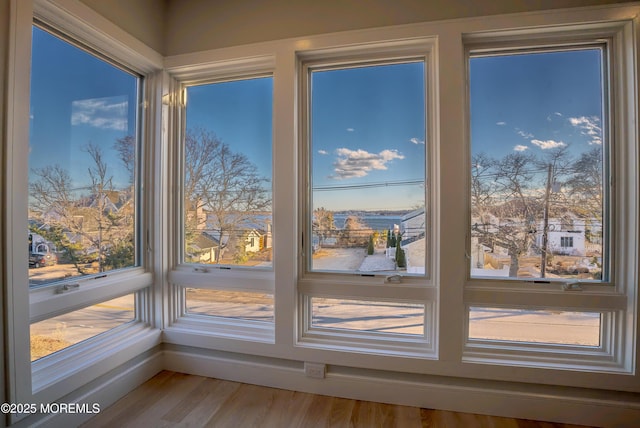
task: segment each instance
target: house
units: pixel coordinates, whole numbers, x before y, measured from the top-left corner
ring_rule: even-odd
[[[208,233],[203,231],[199,231],[193,241],[193,242],[187,250],[187,255],[196,259],[197,261],[205,263],[213,263],[217,260],[217,256],[219,249],[219,241]]]
[[[553,254],[577,256],[586,256],[586,227],[584,219],[581,219],[574,215],[568,214],[560,218],[551,218],[548,220],[547,245],[548,250]],[[536,243],[538,247],[542,247],[543,237],[541,232],[536,237]],[[541,221],[538,230],[543,231],[543,225]]]
[[[639,255],[638,92],[638,3],[605,0],[516,2],[504,0],[493,2],[415,0],[269,1],[141,0],[0,0],[0,138],[2,215],[0,269],[3,345],[0,397],[4,403],[97,403],[104,408],[163,369],[333,396],[573,424],[632,427],[640,420]],[[470,278],[468,246],[485,243],[470,240],[467,168],[469,150],[467,73],[470,56],[525,55],[543,49],[559,52],[589,49],[600,52],[612,84],[603,84],[616,114],[610,116],[617,140],[611,146],[615,196],[611,201],[616,222],[600,226],[616,246],[608,282],[560,283]],[[23,233],[27,227],[30,117],[65,111],[30,109],[31,50],[34,16],[46,32],[52,29],[105,55],[135,82],[146,98],[127,102],[145,119],[134,128],[144,135],[137,203],[136,265],[116,272],[28,289]],[[308,272],[313,236],[309,215],[309,155],[307,111],[312,73],[342,67],[384,66],[401,61],[420,63],[425,74],[419,91],[425,94],[429,188],[429,220],[420,212],[405,219],[407,234],[425,223],[433,245],[423,247],[428,262],[424,275],[380,277],[339,272]],[[183,213],[180,163],[185,99],[182,87],[246,79],[269,75],[273,97],[273,140],[273,267],[208,269],[184,262],[183,217],[201,218],[202,212]],[[103,317],[89,311],[92,322],[117,319],[117,328],[81,337],[70,324],[64,328],[77,343],[31,363],[30,359],[31,329],[98,305]],[[374,175],[408,158],[414,134],[390,139],[369,135],[382,141],[380,147],[343,162],[343,173]],[[70,406],[84,411],[9,415],[0,425],[76,426],[90,418],[89,407]],[[248,304],[233,305],[234,314],[189,313],[190,290],[196,289],[234,297],[250,295]],[[74,118],[114,133],[136,114],[114,122],[108,115],[128,103],[119,102],[117,108],[88,106],[105,114]],[[497,339],[474,327],[477,321],[507,322],[518,316],[516,337]],[[571,325],[570,339],[590,333],[588,345],[539,341],[535,333],[555,334],[561,321]],[[574,226],[552,238],[560,248],[580,249]],[[360,131],[347,122],[333,125],[346,144]],[[242,311],[274,314],[272,322],[243,319]],[[202,235],[198,248],[211,257],[217,242]],[[520,142],[513,123],[494,126]],[[251,227],[252,249],[265,234]],[[335,327],[343,316],[354,322]],[[383,316],[388,324],[370,326]],[[63,123],[73,123],[69,113]]]
[[[405,214],[401,218],[401,222],[399,226],[399,232],[402,236],[402,240],[401,245],[405,253],[407,265],[406,267],[407,273],[416,274],[425,274],[425,256],[426,252],[425,223],[426,216],[424,207]]]
[[[425,233],[425,212],[424,208],[420,208],[404,215],[401,218],[400,232],[402,236],[403,241],[412,241],[421,237],[424,237]]]

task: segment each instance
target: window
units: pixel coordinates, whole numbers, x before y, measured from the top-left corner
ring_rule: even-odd
[[[433,244],[430,209],[432,202],[428,184],[433,160],[427,155],[435,134],[434,107],[435,99],[428,90],[435,85],[434,63],[430,61],[434,46],[432,40],[424,38],[407,44],[403,57],[384,45],[365,46],[356,59],[341,51],[301,53],[304,122],[302,160],[308,189],[301,214],[301,241],[304,248],[298,285],[303,304],[299,345],[316,347],[354,347],[363,352],[406,352],[413,355],[433,356],[435,345],[436,312],[434,304],[436,292],[432,280],[430,248]]]
[[[467,337],[463,360],[477,362],[501,360],[506,364],[535,366],[548,365],[599,370],[629,370],[629,355],[620,351],[619,345],[630,337],[621,321],[633,315],[625,311],[627,271],[629,243],[627,235],[613,224],[637,216],[620,202],[637,198],[634,190],[617,184],[638,173],[623,160],[630,149],[624,117],[635,109],[624,102],[624,90],[612,82],[628,80],[627,72],[621,65],[620,45],[626,35],[612,23],[612,27],[587,34],[587,29],[565,28],[531,42],[523,31],[515,36],[495,33],[467,36],[470,167],[470,228],[467,240],[470,275],[465,294],[468,320]]]
[[[561,245],[559,245],[563,248],[570,248],[574,246],[573,243],[573,237],[561,237]]]
[[[211,290],[191,288],[185,289],[186,305],[186,313],[226,318],[268,322],[273,323],[274,319],[274,302],[273,295],[262,293],[239,291]]]
[[[184,205],[185,209],[184,248],[184,262],[229,266],[270,268],[272,263],[271,199],[272,143],[272,77],[258,78],[208,84],[187,87],[186,130],[184,150]],[[256,245],[255,237],[260,237],[260,245]]]
[[[345,300],[321,298],[314,298],[312,304],[313,309],[312,322],[312,327],[326,329],[333,329],[336,333],[340,331],[358,331],[378,333],[390,333],[419,336],[423,334],[424,328],[425,305],[352,300]]]
[[[31,324],[31,360],[34,361],[81,342],[135,320],[135,295],[131,294],[108,301]]]
[[[137,175],[138,108],[140,93],[140,78],[78,47],[35,25],[33,30],[30,119],[29,168],[29,283],[31,287],[50,284],[71,277],[99,274],[112,270],[138,265],[136,227]]]
[[[606,45],[582,46],[521,51],[472,54],[469,61],[471,136],[471,272],[473,277],[536,278],[598,280],[607,278],[608,242],[601,239],[608,223],[608,159],[609,150],[607,100]],[[576,234],[570,238],[565,235],[567,231]]]
[[[88,276],[99,280],[111,271],[139,265],[137,227],[139,215],[137,211],[138,137],[138,108],[140,96],[140,77],[80,48],[43,27],[33,25],[30,119],[29,165],[29,228],[28,233],[29,287],[55,286],[55,293],[71,293],[81,287],[80,283],[69,281]],[[80,316],[107,318],[106,324],[112,327],[122,323],[115,314],[77,311],[58,317],[48,318],[33,324],[31,330],[32,360],[48,354],[42,347],[49,343],[56,350],[93,336],[110,327],[91,330],[94,334],[79,335],[61,319],[75,319]],[[127,320],[136,319],[132,311]]]
[[[601,314],[596,312],[576,312],[530,309],[500,308],[472,307],[470,311],[469,326],[469,338],[511,342],[579,345],[593,347],[598,347],[601,343]]]
[[[8,119],[12,126],[6,141],[11,154],[4,166],[11,191],[6,193],[8,247],[12,250],[3,255],[11,273],[9,288],[11,303],[7,308],[10,342],[11,376],[7,377],[12,402],[37,402],[57,400],[88,381],[83,369],[96,378],[122,364],[115,357],[125,345],[142,353],[153,346],[154,334],[149,327],[150,318],[149,287],[152,282],[148,252],[142,251],[141,236],[149,228],[148,213],[141,201],[153,202],[153,186],[146,186],[147,195],[140,195],[148,168],[141,142],[144,113],[155,109],[143,101],[143,88],[149,83],[145,77],[160,64],[154,60],[132,54],[138,49],[123,49],[121,37],[109,38],[98,30],[103,24],[90,27],[98,33],[93,37],[77,29],[83,26],[73,11],[56,9],[50,2],[12,2],[12,43],[21,48],[11,51],[8,84],[15,89],[7,100],[12,109]],[[146,232],[146,243],[152,244],[152,236]],[[16,414],[11,423],[25,416]],[[82,17],[93,20],[90,13]]]
[[[310,72],[310,155],[312,196],[310,217],[306,220],[311,222],[310,271],[344,272],[364,274],[425,274],[427,212],[425,202],[426,162],[425,67],[423,61],[326,69],[313,67]]]
[[[274,316],[273,277],[274,240],[272,210],[272,132],[273,77],[266,72],[252,73],[252,76],[227,76],[217,79],[215,66],[199,81],[184,83],[186,100],[184,143],[182,150],[183,225],[181,239],[183,248],[180,266],[174,271],[174,282],[179,285],[176,289],[184,305],[178,312],[183,322],[203,322],[209,334],[228,334],[230,328],[243,332],[243,337],[266,336],[266,340],[272,340]]]

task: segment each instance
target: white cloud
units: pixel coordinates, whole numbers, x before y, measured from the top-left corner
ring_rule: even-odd
[[[345,179],[363,177],[373,170],[387,170],[386,164],[395,159],[404,159],[404,156],[396,150],[385,149],[379,153],[370,153],[362,149],[352,150],[345,148],[340,148],[336,150],[338,157],[334,164],[335,175],[330,178],[339,179]]]
[[[328,155],[329,153],[325,150],[320,149],[319,151],[318,149],[318,154],[323,155]]]
[[[531,140],[531,143],[539,147],[544,150],[560,147],[566,146],[567,145],[563,142],[559,141],[559,142],[552,140],[540,141],[542,140],[533,139],[535,140]]]
[[[498,121],[500,122],[496,122],[496,125],[501,126],[505,126],[506,124],[506,122],[502,121]]]
[[[516,145],[514,148],[515,151],[522,152],[528,149],[529,148],[528,146],[520,145]]]
[[[517,134],[526,139],[529,139],[534,137],[534,135],[530,133],[525,132],[519,129],[516,132]]]
[[[571,125],[579,129],[582,135],[584,135],[590,138],[589,144],[592,145],[596,144],[601,146],[602,142],[602,130],[599,124],[600,121],[598,117],[594,116],[590,117],[582,116],[580,117],[572,117],[568,119]]]
[[[120,131],[126,131],[128,127],[128,101],[123,97],[111,97],[107,98],[103,98],[79,100],[72,102],[72,108],[71,125],[87,125],[103,129],[110,129]]]
[[[409,140],[410,142],[416,145],[421,144],[425,144],[425,142],[415,137]]]
[[[559,112],[555,112],[547,116],[547,121],[552,122],[555,118],[556,117],[563,117],[563,115]]]
[[[356,130],[353,128],[347,128],[346,131],[349,132],[353,132]]]

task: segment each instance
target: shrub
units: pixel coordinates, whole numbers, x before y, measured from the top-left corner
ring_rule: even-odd
[[[407,263],[406,262],[406,256],[404,251],[401,247],[401,235],[399,235],[397,241],[395,258],[397,266],[403,268],[405,268]]]

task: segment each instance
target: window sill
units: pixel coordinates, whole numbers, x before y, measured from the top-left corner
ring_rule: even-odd
[[[32,363],[32,390],[35,401],[52,402],[132,358],[159,344],[161,340],[161,331],[139,322],[132,322],[72,346],[43,358]]]

